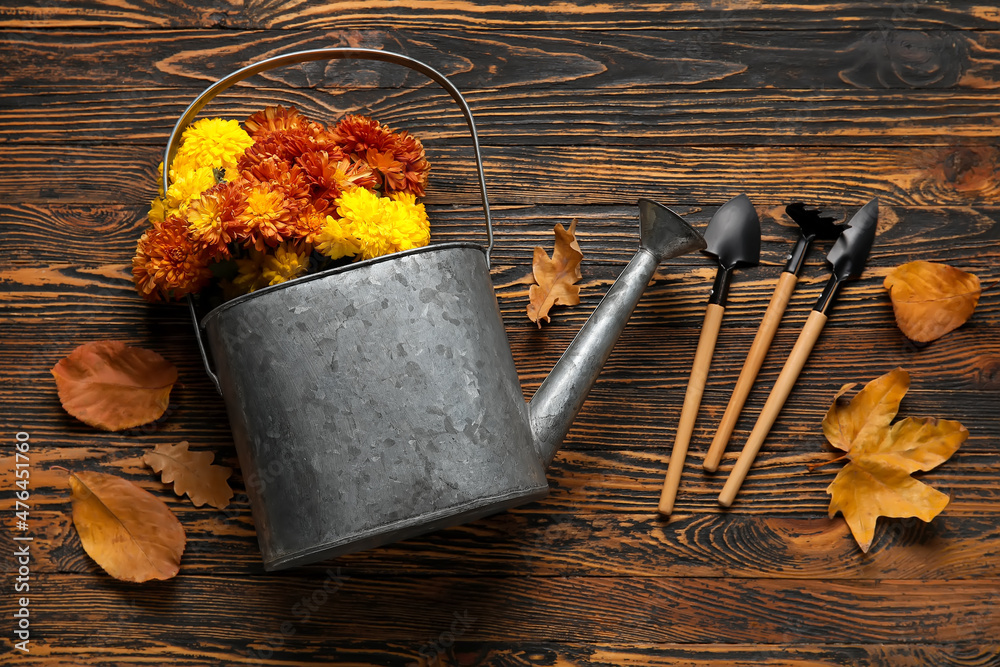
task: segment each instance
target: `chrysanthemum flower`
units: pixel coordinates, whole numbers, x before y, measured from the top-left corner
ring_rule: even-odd
[[[385,192],[404,191],[420,196],[424,195],[430,165],[427,161],[423,145],[418,139],[405,131],[397,132],[373,119],[363,116],[347,116],[337,124],[331,133],[335,141],[354,162],[366,162],[378,176],[378,184]]]
[[[318,124],[314,123],[304,116],[293,106],[288,108],[279,105],[275,106],[269,106],[262,110],[251,115],[244,123],[246,129],[254,139],[260,139],[273,132],[293,130],[303,130],[314,132],[323,129]]]
[[[204,118],[193,123],[183,132],[181,144],[170,168],[180,171],[194,168],[212,167],[217,168],[235,168],[238,160],[247,148],[253,144],[253,139],[240,126],[239,121],[214,118]]]
[[[243,194],[245,204],[237,220],[248,229],[249,238],[248,243],[253,245],[258,251],[263,251],[267,246],[274,247],[286,240],[291,230],[291,225],[295,217],[295,212],[292,202],[286,198],[282,191],[272,187],[268,182],[261,182],[245,187]]]
[[[358,241],[349,231],[349,225],[335,217],[327,215],[325,219],[324,225],[316,236],[316,250],[322,254],[332,259],[338,259],[358,254],[361,250]]]
[[[365,155],[364,160],[378,179],[378,185],[387,193],[404,189],[407,182],[404,173],[404,164],[396,159],[392,150],[379,153],[374,149],[368,149]]]
[[[202,193],[217,185],[213,167],[208,166],[187,171],[171,170],[171,182],[168,188],[164,205],[172,213],[184,217],[187,213],[191,203],[201,197]]]
[[[314,205],[321,211],[332,204],[345,191],[354,187],[370,188],[376,184],[376,177],[364,163],[353,163],[337,154],[332,155],[324,151],[310,151],[297,158],[296,163],[301,166],[311,186],[311,194]]]
[[[318,240],[318,236],[325,226],[327,215],[317,210],[312,204],[298,210],[296,217],[289,226],[287,238],[300,240],[309,245],[315,245]]]
[[[229,245],[234,242],[241,242],[249,238],[249,227],[243,216],[246,205],[246,200],[238,183],[221,183],[208,190],[197,200],[191,203],[187,218],[190,233],[197,247],[209,252],[215,257],[226,258],[230,256]]]
[[[331,131],[333,141],[343,149],[344,153],[351,156],[356,160],[363,159],[368,150],[372,149],[379,152],[383,152],[392,148],[396,141],[394,134],[388,127],[381,125],[378,121],[366,116],[358,115],[347,115]]]
[[[272,189],[280,191],[289,201],[292,207],[296,211],[305,207],[309,204],[311,198],[309,182],[301,168],[295,164],[291,164],[275,157],[271,157],[251,167],[242,173],[242,178],[245,183],[252,185],[267,183]]]
[[[233,296],[249,293],[268,285],[268,281],[264,279],[263,273],[266,254],[251,248],[248,257],[237,259],[238,275],[232,280]]]
[[[186,221],[173,215],[161,223],[155,224],[140,238],[132,264],[133,279],[140,294],[150,301],[176,299],[198,291],[211,280],[212,273],[208,266],[209,254],[197,248],[188,234]]]
[[[429,244],[429,226],[422,205],[380,197],[371,191],[361,188],[355,188],[343,194],[337,201],[337,210],[341,223],[358,242],[363,260],[394,252],[423,246]]]
[[[309,251],[292,244],[283,243],[274,250],[274,254],[267,254],[263,260],[262,278],[269,285],[275,285],[293,279],[302,275],[309,269]]]
[[[398,142],[395,152],[396,159],[403,163],[403,174],[407,183],[397,190],[409,192],[418,197],[424,196],[430,168],[430,164],[426,159],[425,150],[421,141],[407,132],[403,131],[398,134]]]

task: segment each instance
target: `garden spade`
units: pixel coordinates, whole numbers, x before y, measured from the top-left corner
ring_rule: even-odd
[[[664,515],[669,515],[672,511],[689,443],[700,405],[724,311],[733,270],[739,265],[753,266],[759,261],[760,239],[760,224],[756,211],[746,195],[739,195],[722,206],[712,218],[705,233],[706,252],[716,256],[719,266],[708,304],[690,376],[658,509]]]
[[[822,293],[807,320],[787,360],[735,465],[729,476],[719,497],[719,504],[726,508],[731,505],[756,456],[790,393],[827,320],[827,313],[840,287],[846,280],[859,278],[862,273],[875,237],[878,214],[878,200],[874,199],[860,210],[851,220],[828,254],[827,261],[832,268],[832,273]]]
[[[836,239],[847,226],[834,223],[833,217],[822,217],[818,209],[807,209],[803,203],[797,202],[786,207],[786,214],[799,225],[800,235],[784,269],[779,278],[776,288],[757,331],[723,417],[703,462],[703,468],[710,473],[716,470],[775,335],[793,291],[806,254],[812,242],[817,239]]]

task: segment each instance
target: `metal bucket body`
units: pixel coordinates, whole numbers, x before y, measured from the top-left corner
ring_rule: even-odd
[[[453,242],[372,260],[253,293],[216,308],[204,321],[248,491],[266,569],[277,569],[365,549],[474,519],[544,496],[548,490],[543,465],[533,443],[527,412],[483,251],[473,244]]]

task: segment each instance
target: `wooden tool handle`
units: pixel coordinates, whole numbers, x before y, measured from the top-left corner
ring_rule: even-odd
[[[754,460],[790,393],[816,342],[827,320],[827,316],[820,311],[812,310],[783,368],[739,457],[726,482],[718,500],[723,507],[730,507]]]
[[[797,283],[797,277],[794,273],[783,271],[751,346],[746,360],[717,431],[703,462],[703,468],[709,472],[714,472],[717,468],[740,415],[741,411],[750,392],[769,349],[791,296]]]
[[[717,304],[709,304],[706,311],[678,425],[676,435],[658,508],[659,512],[668,516],[672,511],[689,443],[699,408],[725,308]]]

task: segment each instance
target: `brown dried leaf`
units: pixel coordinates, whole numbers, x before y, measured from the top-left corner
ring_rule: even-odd
[[[169,579],[178,573],[180,560],[186,544],[186,537],[179,521],[163,502],[131,482],[113,475],[93,472],[70,473],[70,485],[72,492],[73,521],[84,549],[92,559],[114,578],[134,582]]]
[[[534,250],[533,263],[533,274],[536,284],[529,287],[529,303],[527,309],[527,314],[530,320],[537,323],[540,329],[542,319],[550,323],[549,310],[554,305],[578,305],[580,287],[574,283],[581,279],[580,263],[583,256],[575,236],[576,219],[567,231],[560,223],[554,226],[555,243],[551,260],[542,247],[536,246]]]
[[[889,292],[898,326],[906,337],[917,342],[931,342],[965,323],[974,312],[981,293],[979,278],[974,275],[944,264],[921,261],[914,261],[897,267],[885,277],[884,286]]]
[[[842,513],[862,551],[867,552],[873,540],[877,517],[916,517],[929,522],[950,502],[948,496],[914,479],[910,472],[931,470],[948,459],[968,436],[968,432],[959,422],[924,418],[908,418],[890,425],[909,386],[909,375],[900,367],[869,383],[847,404],[840,398],[853,385],[845,385],[838,394],[823,422],[824,434],[832,445],[847,452],[846,457],[849,461],[826,490],[831,497],[829,516]]]
[[[168,406],[170,390],[177,379],[177,369],[157,353],[142,348],[130,347],[119,341],[96,341],[79,346],[67,357],[59,361],[51,370],[56,382],[61,404],[68,413],[90,426],[109,431],[117,431],[146,424],[161,417]]]
[[[232,472],[231,468],[212,464],[214,453],[205,451],[197,452],[188,451],[189,443],[184,441],[175,445],[164,443],[156,446],[154,451],[146,453],[142,460],[156,472],[161,474],[161,480],[165,483],[173,483],[175,493],[179,496],[186,494],[197,507],[207,504],[220,509],[224,509],[234,494],[227,481]]]

